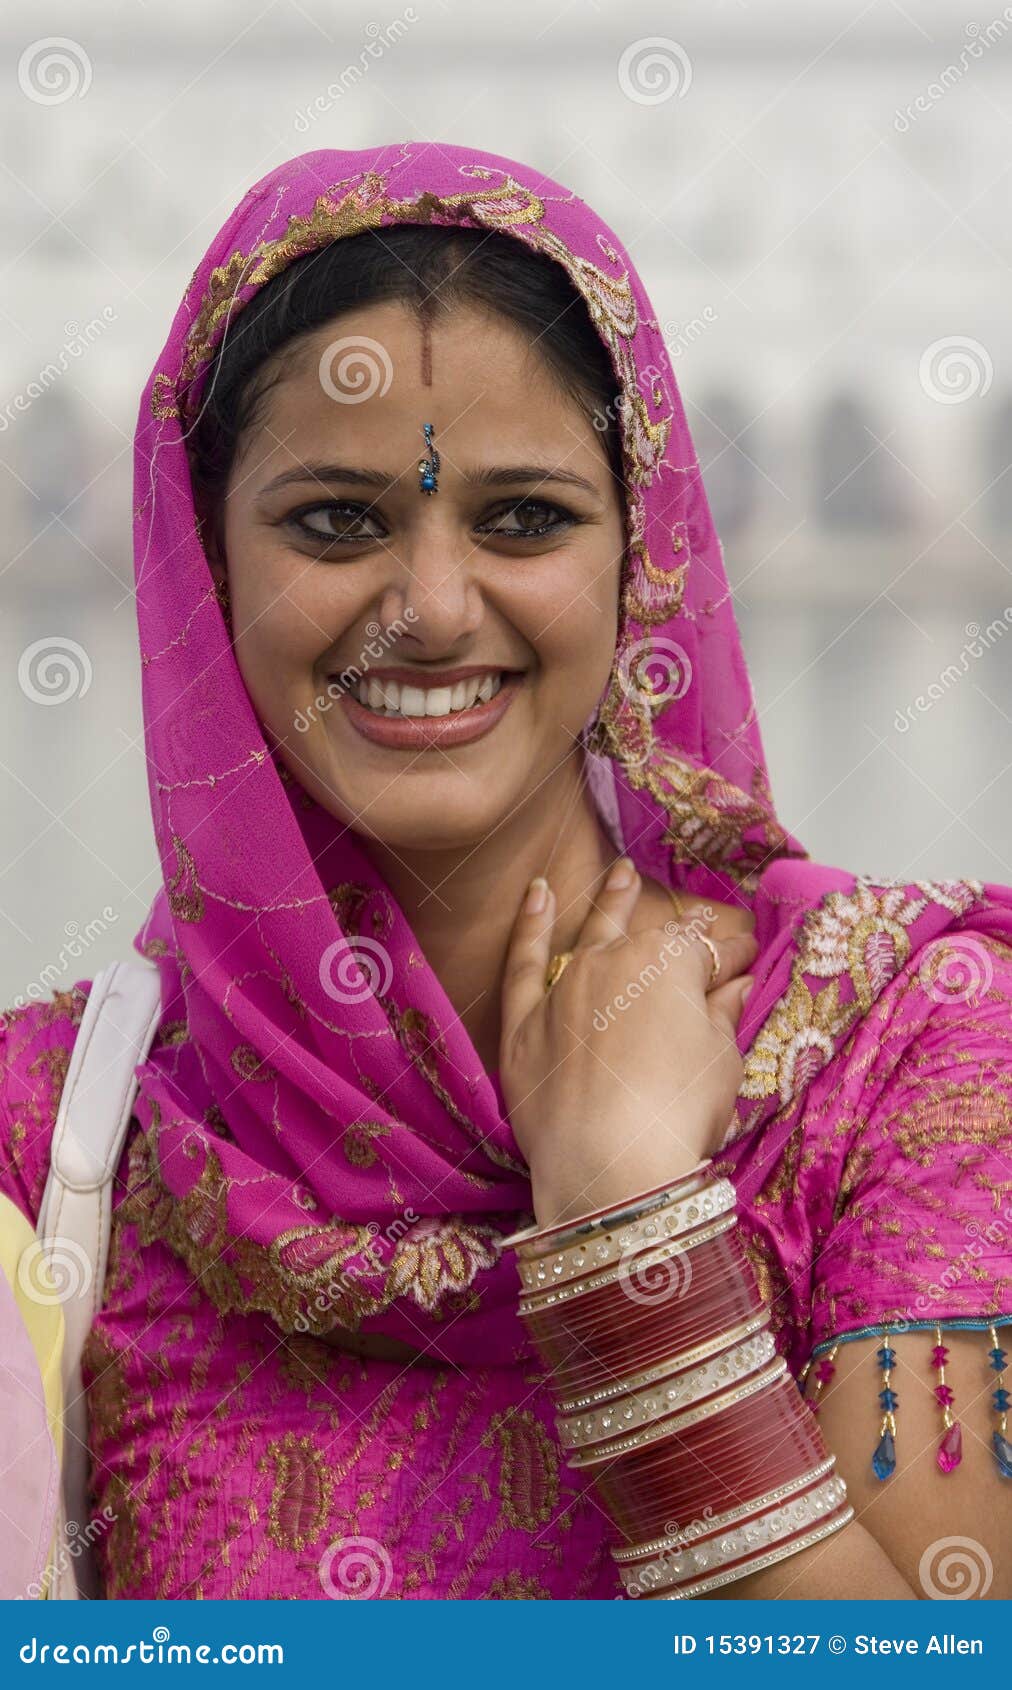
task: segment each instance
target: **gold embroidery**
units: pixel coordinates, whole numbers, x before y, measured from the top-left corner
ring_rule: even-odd
[[[499,1495],[506,1523],[533,1534],[546,1525],[558,1503],[559,1484],[558,1479],[559,1457],[558,1446],[549,1439],[541,1422],[530,1410],[510,1410],[494,1414],[482,1441],[487,1444],[493,1440],[499,1451]]]
[[[259,1470],[274,1473],[268,1513],[270,1538],[278,1547],[286,1550],[301,1551],[318,1541],[326,1525],[332,1500],[333,1484],[329,1463],[324,1453],[309,1436],[297,1436],[289,1431],[280,1439],[271,1441],[258,1463]]]
[[[871,880],[860,875],[851,893],[832,891],[806,913],[791,969],[790,983],[756,1035],[744,1061],[743,1098],[758,1099],[778,1095],[783,1106],[799,1096],[834,1053],[836,1043],[868,1011],[885,986],[901,971],[911,951],[908,929],[932,901],[958,915],[966,912],[983,892],[979,882],[915,882],[920,898],[909,898],[904,882]],[[807,974],[830,979],[830,984],[814,996],[802,977]],[[854,1002],[840,1003],[839,990],[841,980],[849,979],[855,993]]]
[[[494,1580],[490,1585],[486,1594],[486,1600],[530,1600],[551,1599],[551,1592],[540,1585],[535,1577],[521,1574],[517,1569],[512,1569],[509,1573]]]
[[[244,1043],[235,1047],[231,1053],[230,1062],[235,1073],[242,1079],[257,1082],[271,1081],[277,1078],[277,1070],[269,1063],[261,1059],[253,1047]]]
[[[175,399],[175,384],[171,374],[160,372],[155,375],[152,386],[151,405],[152,415],[158,419],[178,419],[181,415]]]
[[[338,1223],[290,1228],[266,1245],[230,1234],[227,1210],[228,1181],[212,1148],[204,1148],[204,1166],[194,1186],[181,1198],[166,1190],[160,1176],[157,1147],[159,1112],[154,1110],[151,1132],[138,1131],[129,1148],[128,1193],[117,1216],[137,1226],[142,1244],[161,1238],[187,1265],[220,1313],[247,1312],[254,1308],[268,1313],[285,1333],[304,1332],[320,1337],[336,1327],[357,1333],[364,1318],[380,1312],[397,1296],[410,1296],[431,1315],[448,1318],[477,1304],[470,1286],[476,1274],[496,1262],[498,1231],[492,1226],[464,1221],[462,1217],[423,1218],[413,1223],[396,1242],[386,1266],[378,1254],[373,1227]],[[360,1257],[376,1283],[374,1292],[348,1264]],[[203,1147],[195,1143],[190,1153],[197,1156]]]
[[[194,860],[181,837],[173,834],[172,841],[177,861],[177,870],[174,876],[165,880],[169,909],[174,916],[185,922],[200,922],[204,917],[203,895],[198,882]]]

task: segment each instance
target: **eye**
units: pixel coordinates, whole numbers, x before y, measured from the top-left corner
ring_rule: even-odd
[[[359,543],[382,538],[384,531],[378,518],[368,506],[359,503],[330,501],[291,512],[287,520],[302,538],[329,543]]]
[[[477,532],[512,539],[541,538],[570,526],[578,520],[573,513],[556,504],[533,498],[527,498],[500,508],[498,512],[476,525]]]

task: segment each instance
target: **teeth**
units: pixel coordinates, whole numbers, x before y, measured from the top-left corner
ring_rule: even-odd
[[[501,689],[503,677],[501,672],[489,672],[484,676],[472,676],[451,687],[422,688],[390,680],[380,681],[374,678],[363,678],[357,683],[356,695],[360,703],[380,714],[414,717],[443,717],[488,701]]]

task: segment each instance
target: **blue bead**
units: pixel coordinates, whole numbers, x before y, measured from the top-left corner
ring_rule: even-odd
[[[993,1370],[999,1373],[1005,1371],[1007,1365],[1006,1358],[1006,1352],[998,1347],[990,1351],[991,1360],[990,1365]]]
[[[993,1447],[999,1469],[1003,1476],[1012,1478],[1012,1443],[997,1431],[993,1432]]]
[[[875,1474],[881,1481],[887,1478],[893,1473],[896,1464],[894,1439],[892,1434],[887,1431],[883,1435],[873,1455],[872,1464]],[[1012,1457],[1012,1449],[1009,1456]]]
[[[1002,1413],[1007,1411],[1010,1405],[1010,1396],[1008,1391],[1003,1387],[998,1387],[993,1394],[993,1402],[995,1410]]]
[[[899,1400],[897,1394],[891,1389],[888,1388],[879,1393],[879,1401],[883,1409],[890,1412],[896,1409]]]
[[[884,1370],[892,1368],[895,1362],[895,1351],[888,1346],[883,1346],[877,1352],[877,1360],[880,1367]]]

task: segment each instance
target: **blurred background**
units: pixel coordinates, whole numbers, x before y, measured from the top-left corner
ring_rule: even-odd
[[[2,105],[3,278],[0,317],[0,1005],[57,991],[126,954],[158,883],[141,734],[131,555],[131,441],[139,396],[188,280],[212,235],[250,185],[287,156],[326,145],[351,148],[415,137],[472,145],[531,162],[593,203],[629,247],[661,318],[723,540],[781,817],[815,857],[883,877],[1012,879],[1012,377],[1009,311],[1012,239],[1012,7],[968,13],[950,0],[745,4],[726,0],[612,7],[595,0],[515,0],[506,8],[449,0],[362,5],[356,0],[175,0],[172,6],[32,2],[0,16],[7,96]]]

